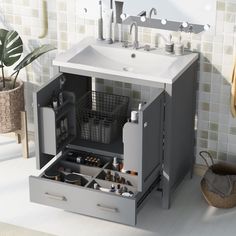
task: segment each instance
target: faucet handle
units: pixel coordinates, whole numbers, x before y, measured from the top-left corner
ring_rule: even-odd
[[[129,42],[127,41],[123,41],[122,43],[122,47],[127,48],[129,47]]]
[[[139,43],[140,42],[136,41],[133,43],[133,48],[137,50],[139,49]]]
[[[151,50],[151,46],[147,44],[145,45],[144,46],[144,50],[146,51],[150,51]]]

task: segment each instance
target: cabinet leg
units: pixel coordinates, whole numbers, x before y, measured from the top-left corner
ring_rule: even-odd
[[[164,174],[162,178],[163,178],[162,181],[162,208],[165,209],[169,209],[170,207],[170,203],[171,199],[170,195],[171,195],[170,189],[170,185],[169,178]]]
[[[28,141],[28,135],[27,122],[27,118],[26,113],[27,112],[23,111],[21,113],[21,139],[20,137],[22,144],[22,153],[24,158],[29,158],[29,154]]]

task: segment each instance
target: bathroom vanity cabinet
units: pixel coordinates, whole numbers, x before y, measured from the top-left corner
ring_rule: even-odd
[[[125,224],[136,225],[137,213],[141,205],[149,194],[158,184],[162,191],[162,199],[163,207],[169,208],[173,191],[188,172],[192,171],[194,160],[194,129],[196,86],[197,55],[193,54],[191,60],[176,77],[172,84],[161,81],[135,79],[128,75],[124,76],[94,68],[70,66],[64,62],[70,58],[78,52],[72,49],[57,58],[54,63],[59,69],[60,73],[39,89],[34,95],[34,108],[37,168],[42,170],[40,176],[30,176],[29,182],[30,186],[30,201],[63,209],[69,211]],[[127,112],[127,121],[122,127],[122,132],[109,144],[94,142],[81,138],[81,131],[78,121],[78,103],[87,92],[92,90],[92,78],[101,78],[116,81],[125,81],[147,86],[156,87],[155,93],[142,107],[138,112],[138,123],[130,122],[129,118],[130,111]],[[51,169],[63,169],[64,176],[70,172],[77,173],[80,177],[80,186],[56,179],[45,178],[45,173]],[[132,193],[130,196],[122,195],[112,192],[105,192],[95,188],[95,185],[108,190],[112,184],[117,186],[116,180],[107,178],[108,173],[125,181],[118,183],[121,187]],[[62,75],[66,80],[63,90],[64,103],[55,109],[49,106],[54,90],[59,91]],[[99,164],[93,165],[68,161],[68,156],[92,156],[99,159]],[[58,140],[57,128],[63,118],[67,120],[67,135],[62,140]],[[114,156],[122,164],[125,169],[132,172],[122,173],[113,167],[112,163]],[[69,63],[74,64],[73,60]]]

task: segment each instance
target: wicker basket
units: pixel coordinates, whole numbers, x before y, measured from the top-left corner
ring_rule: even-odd
[[[210,191],[208,185],[206,181],[203,176],[203,178],[201,181],[201,190],[204,197],[208,203],[208,204],[217,208],[231,208],[236,206],[236,181],[234,182],[233,183],[233,187],[230,195],[222,197],[222,196],[214,192]],[[236,166],[234,165],[223,163],[214,164],[214,162],[212,156],[207,152],[204,151],[200,152],[200,155],[204,160],[207,164],[208,168],[211,169],[214,174],[221,176],[227,176],[225,175],[232,176],[236,176]],[[204,154],[207,154],[210,158],[212,162],[212,164],[210,167],[205,157],[204,158]]]
[[[20,129],[21,127],[21,117],[20,112],[24,110],[24,85],[22,81],[18,80],[16,84],[16,88],[11,90],[1,91],[0,92],[0,133],[6,133],[15,131]],[[10,79],[7,79],[8,84],[10,81]]]
[[[129,101],[129,97],[100,92],[94,91],[89,91],[81,98],[78,104],[78,114],[80,131],[81,135],[81,139],[83,139],[106,144],[110,143],[118,137],[121,132],[122,134],[122,128],[127,118],[127,112]]]

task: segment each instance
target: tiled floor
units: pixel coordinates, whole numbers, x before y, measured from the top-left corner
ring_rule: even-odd
[[[15,159],[0,162],[0,221],[36,230],[61,236],[81,236],[90,235],[115,236],[160,236],[206,236],[210,235],[219,236],[230,236],[235,234],[235,229],[236,209],[226,210],[218,210],[208,206],[201,195],[199,186],[200,178],[195,176],[192,180],[186,179],[177,190],[172,206],[170,210],[162,210],[160,203],[160,194],[157,192],[153,192],[149,199],[139,213],[137,226],[133,227],[127,226],[80,215],[53,208],[30,203],[29,198],[28,179],[29,175],[39,173],[35,169],[35,158],[31,158],[27,160],[22,158],[13,158]],[[0,139],[0,149],[1,157],[11,151],[13,155],[13,149],[7,148],[7,145],[3,145],[3,139]],[[20,156],[19,152],[16,152],[16,156]]]

